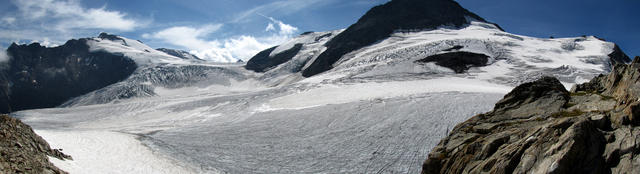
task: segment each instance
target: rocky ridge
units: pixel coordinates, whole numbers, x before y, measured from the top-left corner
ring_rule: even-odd
[[[66,173],[50,163],[47,156],[49,156],[63,160],[72,158],[69,156],[64,154],[57,149],[51,149],[48,143],[39,136],[35,134],[31,127],[23,123],[19,120],[6,115],[0,115],[0,173],[45,173],[54,174]]]
[[[493,111],[477,115],[458,125],[433,149],[424,163],[422,173],[428,174],[433,173],[640,173],[640,106],[640,57],[636,57],[631,64],[616,64],[610,75],[601,75],[584,84],[575,86],[569,93],[558,80],[552,77],[544,77],[536,81],[523,84],[517,87],[496,104]]]

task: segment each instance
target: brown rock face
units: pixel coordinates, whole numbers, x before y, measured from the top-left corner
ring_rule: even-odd
[[[72,158],[56,149],[51,149],[48,143],[39,136],[34,133],[30,126],[23,124],[20,120],[4,115],[0,115],[0,173],[47,173],[54,174],[66,173],[49,162],[47,156],[50,156],[61,159],[70,159]]]
[[[423,165],[423,174],[440,173],[640,173],[640,103],[640,57],[636,57],[631,65],[617,64],[609,75],[602,75],[584,84],[576,86],[570,93],[554,78],[545,77],[537,81],[520,85],[498,102],[493,111],[475,116],[455,127],[449,136],[443,139],[431,152]]]

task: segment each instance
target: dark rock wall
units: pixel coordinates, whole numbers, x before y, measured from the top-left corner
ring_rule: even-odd
[[[28,45],[20,45],[12,44],[7,51],[10,58],[7,66],[2,68],[0,75],[0,112],[5,113],[28,109],[54,107],[72,98],[112,84],[127,78],[137,67],[134,61],[123,56],[104,52],[90,52],[85,38],[78,40],[71,40],[59,47],[47,48],[36,43]]]

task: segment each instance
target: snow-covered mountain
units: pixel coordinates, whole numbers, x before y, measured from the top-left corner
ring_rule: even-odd
[[[107,173],[418,173],[427,154],[454,125],[478,113],[489,111],[500,98],[517,84],[546,75],[557,76],[566,87],[586,81],[599,74],[609,72],[612,64],[629,62],[629,58],[614,44],[592,36],[553,39],[528,37],[509,33],[466,10],[452,0],[394,0],[370,10],[355,24],[344,30],[305,33],[283,44],[260,52],[245,64],[214,64],[176,57],[150,48],[138,41],[111,35],[87,40],[90,52],[104,52],[132,59],[137,67],[129,76],[115,83],[67,101],[65,107],[22,111],[11,114],[29,124],[55,148],[63,148],[75,161],[51,160],[59,167],[70,172],[84,173],[103,170]]]
[[[188,57],[188,55],[181,55],[186,57],[178,57],[168,54],[175,53],[185,53],[175,50],[162,49],[170,53],[167,53],[153,49],[139,41],[105,33],[101,33],[98,37],[77,39],[71,40],[60,46],[50,48],[34,43],[27,45],[12,44],[6,51],[11,57],[7,63],[2,65],[0,73],[0,83],[2,88],[0,96],[0,112],[6,112],[37,108],[55,107],[70,99],[105,87],[126,79],[136,71],[142,71],[147,68],[160,65],[173,66],[201,64],[205,63],[196,57]],[[134,93],[134,95],[144,95],[133,92],[135,87],[131,87],[127,93]]]

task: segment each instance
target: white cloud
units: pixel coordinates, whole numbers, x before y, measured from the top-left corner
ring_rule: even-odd
[[[275,31],[276,30],[273,24],[274,23],[269,23],[265,29],[265,31],[269,32],[270,31]]]
[[[83,7],[79,0],[11,0],[10,2],[17,8],[9,13],[3,13],[6,15],[0,17],[0,41],[4,43],[27,41],[37,41],[41,43],[50,42],[50,45],[61,44],[71,38],[85,37],[90,36],[102,31],[111,32],[133,31],[149,23],[146,21],[130,18],[127,14],[119,11],[110,10],[105,6],[98,8],[91,8]]]
[[[2,17],[1,22],[3,24],[7,25],[11,25],[17,20],[15,19],[17,18],[8,16],[6,17]]]
[[[279,31],[281,35],[290,35],[295,33],[295,32],[299,29],[288,24],[286,24],[281,21],[277,20],[272,17],[264,16],[266,15],[258,14],[268,19],[272,22],[277,24],[280,30]],[[269,23],[267,27],[267,32],[270,26],[271,27],[275,30],[272,23]]]
[[[246,61],[258,52],[289,40],[298,29],[295,27],[270,17],[266,17],[272,22],[267,25],[265,30],[271,34],[264,36],[255,36],[241,35],[223,39],[207,39],[207,36],[215,32],[220,29],[223,25],[207,25],[200,27],[180,26],[172,27],[150,34],[143,34],[143,38],[155,40],[181,47],[188,50],[197,56],[202,58],[220,62],[234,62],[240,59]],[[277,27],[273,24],[277,24]]]
[[[0,48],[0,63],[3,63],[8,61],[9,59],[9,57],[6,52],[4,48]]]
[[[106,10],[106,7],[98,8],[91,8],[87,9],[81,6],[79,2],[75,0],[14,0],[13,3],[17,6],[23,20],[34,21],[53,22],[54,28],[59,30],[80,29],[106,29],[122,31],[131,31],[140,25],[140,22],[132,19],[126,18],[126,14],[118,11],[114,11]]]
[[[210,24],[197,28],[185,26],[181,26],[168,28],[152,34],[143,34],[143,38],[150,39],[158,39],[164,42],[172,44],[186,48],[197,50],[203,50],[209,48],[212,43],[201,39],[204,38],[210,34],[218,30],[222,27],[222,24]]]

